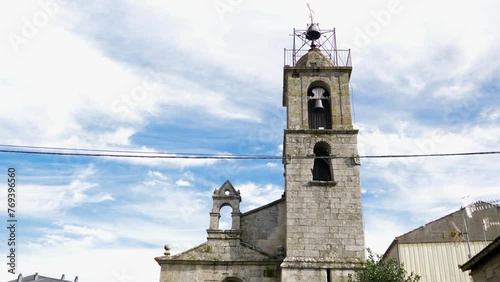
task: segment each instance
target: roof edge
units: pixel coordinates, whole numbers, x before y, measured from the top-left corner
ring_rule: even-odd
[[[385,252],[382,257],[384,258],[384,259],[388,257],[388,254],[392,248],[396,245],[397,245],[398,241],[398,240],[399,239],[395,238]]]
[[[468,261],[462,265],[458,266],[464,271],[472,270],[477,264],[493,255],[495,250],[500,249],[500,236],[498,236],[495,240],[488,245],[482,250]]]
[[[284,201],[285,201],[284,193],[282,197],[283,198],[274,201],[263,206],[259,207],[256,208],[249,211],[245,212],[241,214],[242,217],[248,215],[265,209],[272,206],[280,203]]]

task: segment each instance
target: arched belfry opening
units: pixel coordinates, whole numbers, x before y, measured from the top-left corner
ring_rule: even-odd
[[[221,232],[225,230],[240,231],[240,216],[241,218],[240,205],[241,199],[240,192],[236,190],[228,180],[219,188],[214,190],[213,199],[213,205],[212,209],[210,213],[210,222],[209,231],[216,231]],[[220,225],[221,211],[223,208],[225,209],[229,208],[231,210],[230,215],[231,213],[230,227],[226,228]]]
[[[233,229],[232,222],[232,212],[233,210],[231,206],[229,205],[222,205],[219,212],[220,213],[218,230],[219,229],[222,230],[228,230]]]
[[[332,129],[332,117],[330,100],[330,93],[328,90],[329,88],[327,84],[321,81],[317,81],[312,83],[308,89],[307,93],[308,97],[308,117],[309,129]]]
[[[313,166],[312,172],[313,176],[313,180],[324,181],[333,181],[332,169],[331,166],[330,147],[328,143],[322,141],[315,144],[313,151],[315,156]]]

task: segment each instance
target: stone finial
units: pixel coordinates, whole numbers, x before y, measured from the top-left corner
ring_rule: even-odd
[[[171,255],[170,251],[171,249],[169,245],[168,244],[164,246],[165,251],[164,254],[165,256],[169,256]]]
[[[17,282],[22,282],[23,279],[22,274],[19,274],[18,277]]]
[[[74,282],[78,282],[78,276],[76,276]]]
[[[65,278],[65,274],[62,274],[61,279],[59,280],[64,280]]]

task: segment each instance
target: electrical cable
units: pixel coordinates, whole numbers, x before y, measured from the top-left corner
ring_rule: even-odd
[[[283,159],[283,156],[271,155],[246,155],[214,154],[173,153],[157,152],[124,151],[112,150],[84,149],[52,147],[29,146],[9,145],[4,145],[0,144],[0,147],[4,147],[34,149],[39,149],[38,151],[32,150],[18,150],[0,149],[0,153],[12,153],[23,154],[46,155],[74,156],[97,157],[133,158],[180,159],[251,159],[272,160]],[[368,159],[383,158],[404,158],[427,157],[441,157],[460,156],[487,155],[500,154],[500,151],[485,151],[481,152],[444,153],[424,154],[399,154],[383,155],[361,155],[356,157]],[[329,158],[333,159],[344,158],[350,158],[355,156],[316,156],[312,155],[304,156],[297,156],[291,155],[286,158],[298,159],[321,158]],[[66,150],[71,151],[102,152],[100,153],[60,152]],[[50,151],[41,151],[43,150],[52,150]]]

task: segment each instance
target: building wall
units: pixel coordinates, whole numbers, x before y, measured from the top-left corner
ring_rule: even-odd
[[[246,213],[241,216],[242,241],[258,249],[274,256],[277,256],[277,246],[285,246],[286,242],[286,206],[284,201],[280,200],[279,201]]]
[[[408,273],[413,272],[421,276],[420,282],[438,282],[443,281],[466,282],[470,282],[469,272],[463,272],[458,266],[463,264],[468,261],[468,249],[466,241],[458,244],[452,243],[427,243],[405,244],[399,244],[399,260],[404,266]],[[470,242],[472,256],[481,251],[489,242]]]
[[[482,265],[471,271],[471,275],[474,282],[496,282],[500,281],[500,254],[496,253],[492,258]]]
[[[319,262],[360,261],[364,259],[364,241],[361,202],[361,194],[359,183],[359,166],[353,163],[353,158],[335,158],[331,160],[334,182],[328,182],[312,181],[311,170],[313,166],[313,159],[295,158],[292,156],[306,156],[312,154],[312,149],[317,142],[325,141],[331,144],[332,155],[343,156],[353,156],[357,154],[356,142],[357,132],[350,134],[310,134],[297,131],[287,131],[285,134],[286,154],[291,156],[291,160],[286,163],[286,194],[287,216],[287,257],[308,259],[313,258]]]
[[[284,138],[285,187],[286,199],[286,257],[282,265],[282,281],[292,282],[299,281],[347,281],[347,271],[359,267],[364,258],[364,238],[359,170],[357,159],[357,130],[353,129],[350,104],[349,83],[351,68],[336,67],[318,50],[313,49],[301,58],[295,67],[284,67],[284,104],[287,108],[287,127]],[[324,110],[331,114],[331,128],[314,127],[309,122],[309,111],[314,110],[309,107],[309,92],[315,87],[322,87],[328,95],[329,104]],[[331,174],[333,179],[329,177],[312,179],[315,166],[315,156],[325,156],[327,164],[322,163],[321,175]],[[325,155],[316,155],[314,147],[322,149]]]
[[[487,231],[484,231],[483,224],[483,218],[488,218],[493,222],[500,216],[500,208],[482,202],[478,202],[479,208],[469,218],[464,208],[438,219],[428,223],[396,238],[385,253],[386,256],[394,258],[399,262],[404,263],[406,269],[413,271],[422,276],[422,281],[470,281],[470,277],[465,273],[457,269],[457,265],[462,265],[469,260],[467,255],[469,252],[465,238],[456,231],[462,230],[466,231],[470,242],[472,257],[477,254],[490,242],[496,239],[500,233],[500,226],[490,226]]]
[[[308,117],[308,99],[307,92],[311,85],[319,82],[323,86],[327,85],[326,89],[330,94],[330,109],[332,116],[332,128],[337,129],[353,129],[351,110],[349,86],[350,74],[351,68],[340,68],[334,67],[327,69],[299,68],[286,68],[284,73],[285,85],[284,102],[287,109],[287,128],[293,130],[309,128]]]
[[[234,264],[230,262],[215,262],[211,264],[202,264],[192,261],[194,262],[187,262],[184,264],[165,264],[161,266],[160,282],[220,282],[229,277],[237,277],[241,279],[245,282],[279,282],[279,265],[277,264],[262,265],[249,263]]]

